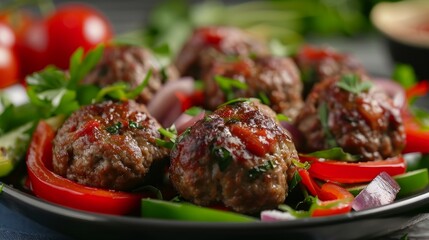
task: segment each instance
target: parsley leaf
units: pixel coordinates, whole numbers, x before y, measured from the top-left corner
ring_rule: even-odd
[[[244,89],[244,90],[248,88],[247,84],[236,79],[234,79],[222,76],[216,75],[214,78],[219,87],[223,92],[225,95],[227,101],[231,100],[235,98],[234,94],[234,90],[237,89]]]
[[[352,155],[348,153],[344,152],[344,150],[340,147],[336,147],[328,149],[314,152],[306,154],[306,155],[315,157],[319,158],[335,160],[340,160],[344,161],[351,162],[359,161],[360,157],[355,155]]]
[[[414,70],[412,66],[407,64],[396,64],[394,70],[393,75],[393,79],[406,89],[407,89],[413,86],[417,83],[417,78],[415,74]]]
[[[359,94],[360,93],[368,90],[372,87],[372,83],[368,81],[362,81],[358,75],[354,74],[344,74],[341,78],[336,84],[339,87],[345,90],[355,94]]]

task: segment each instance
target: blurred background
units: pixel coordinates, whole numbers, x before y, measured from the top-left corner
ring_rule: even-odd
[[[31,13],[32,17],[29,22],[36,22],[45,21],[61,7],[66,4],[79,2],[88,5],[96,10],[105,17],[112,30],[112,35],[102,35],[101,41],[112,38],[118,42],[139,44],[153,48],[159,48],[168,44],[170,55],[174,55],[179,49],[186,38],[194,27],[204,25],[229,25],[241,27],[269,41],[274,53],[280,55],[290,55],[300,46],[307,43],[330,46],[355,56],[373,75],[389,77],[392,71],[393,66],[385,41],[374,27],[370,19],[370,14],[373,7],[381,2],[397,2],[393,1],[369,0],[365,1],[355,0],[267,0],[263,1],[225,0],[186,0],[140,1],[126,0],[116,1],[94,0],[80,1],[52,0],[0,0],[0,20],[7,18],[13,29],[17,32],[18,52],[17,68],[21,79],[35,70],[39,70],[45,65],[53,62],[63,68],[67,68],[68,59],[71,54],[72,49],[64,50],[70,41],[78,42],[75,32],[51,27],[46,28],[53,29],[46,38],[38,37],[42,33],[35,31],[31,32],[30,36],[22,37],[22,21],[22,12]],[[46,51],[35,50],[32,46],[24,48],[19,46],[20,39],[24,38],[24,45],[30,41],[40,43],[51,37],[50,35],[54,35],[55,41],[63,45],[47,51],[55,54],[64,56],[62,60],[45,60]],[[91,44],[85,43],[84,49],[90,48]],[[28,54],[28,48],[34,52]],[[47,24],[42,23],[43,27]]]

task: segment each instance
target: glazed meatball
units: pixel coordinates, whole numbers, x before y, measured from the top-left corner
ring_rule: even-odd
[[[175,63],[182,77],[183,76],[191,76],[199,80],[201,75],[204,71],[205,67],[210,66],[211,62],[220,55],[235,56],[243,56],[267,54],[269,51],[263,43],[243,30],[234,27],[214,26],[196,28],[192,35],[184,45],[177,57]]]
[[[86,106],[72,114],[58,131],[53,142],[53,170],[58,174],[71,180],[88,186],[118,190],[130,190],[142,184],[152,164],[168,157],[169,151],[156,145],[156,138],[162,138],[157,130],[161,127],[156,120],[151,117],[144,106],[133,101],[129,101],[120,103],[108,101],[106,102]]]
[[[326,78],[345,73],[353,73],[363,75],[365,75],[366,72],[361,64],[353,57],[345,53],[337,51],[336,49],[329,47],[319,47],[307,45],[301,48],[293,57],[302,75],[302,79],[304,84],[304,89],[303,93],[305,98],[308,95],[315,83],[319,82]]]
[[[374,87],[355,93],[340,87],[339,81],[345,80],[344,77],[354,77],[358,81],[357,85],[370,81],[354,75],[342,75],[323,80],[322,82],[317,83],[312,91],[309,95],[302,110],[295,120],[295,125],[304,134],[306,146],[296,146],[300,151],[307,152],[326,149],[337,146],[342,148],[346,152],[359,156],[361,161],[368,161],[384,159],[399,155],[404,147],[405,140],[404,129],[400,113],[400,109],[394,106],[390,98],[381,91]]]
[[[245,101],[223,106],[197,122],[179,137],[177,142],[171,153],[171,159],[169,171],[170,178],[172,183],[182,197],[196,204],[205,206],[221,202],[226,206],[238,212],[247,213],[257,213],[264,209],[274,208],[285,200],[288,193],[288,185],[287,181],[292,174],[291,166],[291,159],[297,159],[297,152],[288,132],[281,127],[271,116],[276,115],[268,107],[257,102]]]
[[[263,96],[267,98],[268,102],[265,102],[277,113],[281,113],[293,119],[298,113],[303,104],[302,95],[302,84],[297,66],[290,58],[270,56],[262,56],[251,58],[241,58],[231,61],[232,60],[219,59],[215,61],[203,77],[205,89],[205,107],[212,110],[227,100],[228,100],[216,79],[219,76],[225,77],[243,82],[247,88],[243,89],[234,89],[233,96],[236,98],[241,97],[248,98],[252,97],[257,98]]]
[[[155,56],[147,49],[138,46],[121,45],[107,46],[104,50],[102,58],[95,68],[81,81],[85,84],[94,84],[103,87],[122,81],[130,85],[133,89],[143,82],[150,69],[152,70],[151,79],[150,77],[149,83],[137,98],[136,101],[147,104],[165,82],[177,79],[178,77],[178,71],[173,65],[163,66]]]

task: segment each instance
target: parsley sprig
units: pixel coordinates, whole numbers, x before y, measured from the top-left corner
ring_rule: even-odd
[[[368,90],[372,87],[372,83],[368,81],[362,81],[358,75],[354,74],[344,74],[341,78],[336,84],[339,87],[345,90],[355,94],[359,94],[360,93]]]

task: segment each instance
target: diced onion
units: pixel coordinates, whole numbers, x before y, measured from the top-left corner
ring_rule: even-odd
[[[371,81],[373,81],[378,89],[382,90],[392,99],[393,103],[393,105],[401,109],[405,107],[407,103],[406,98],[406,96],[404,88],[398,83],[393,80],[389,79],[381,78],[375,78]]]
[[[382,172],[370,182],[355,198],[352,203],[352,208],[357,211],[377,207],[391,203],[395,200],[396,196],[400,189],[400,187],[396,181],[386,172]]]
[[[191,95],[194,90],[194,80],[188,77],[186,78],[182,78],[175,81],[171,81],[165,84],[157,93],[151,100],[147,106],[149,113],[161,123],[164,127],[168,127],[179,117],[182,112],[180,102],[175,93],[182,93],[186,95]]]
[[[286,129],[290,134],[295,145],[297,146],[301,146],[303,143],[304,139],[303,135],[298,129],[298,128],[291,123],[287,121],[281,121],[280,123],[282,127]]]
[[[296,219],[294,216],[287,212],[284,212],[276,210],[265,210],[260,213],[261,221],[269,222],[278,221],[291,220]]]
[[[203,119],[205,115],[205,111],[201,111],[200,113],[195,116],[188,115],[187,113],[183,113],[175,120],[174,124],[177,130],[178,134],[179,134],[186,130],[186,128],[190,127],[191,126],[196,122],[201,119]]]

